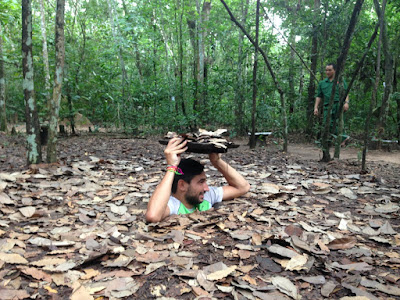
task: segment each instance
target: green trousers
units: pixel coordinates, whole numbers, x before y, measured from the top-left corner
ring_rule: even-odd
[[[330,128],[330,133],[336,135],[337,137],[339,126],[339,102],[334,102],[331,113]],[[323,124],[327,123],[326,122],[327,117],[328,113],[328,106],[330,105],[324,105],[323,110]],[[349,137],[345,132],[344,127],[343,129],[342,136],[342,140],[343,140]],[[345,122],[344,115],[343,117],[343,123]],[[332,129],[335,127],[335,130]]]

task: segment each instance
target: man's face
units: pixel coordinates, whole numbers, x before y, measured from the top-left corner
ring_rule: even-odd
[[[203,202],[204,198],[204,193],[210,190],[206,182],[206,176],[204,172],[200,174],[195,176],[191,181],[188,187],[188,189],[185,195],[185,199],[189,204],[194,206]]]
[[[333,79],[335,76],[335,71],[332,65],[327,65],[326,68],[325,73],[326,71],[326,75],[329,79]]]

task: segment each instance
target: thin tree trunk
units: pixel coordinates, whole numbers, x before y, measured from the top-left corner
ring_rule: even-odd
[[[161,8],[158,19],[154,10],[153,12],[153,16],[155,23],[159,28],[165,47],[165,61],[167,68],[166,74],[165,75],[168,81],[168,98],[170,99],[174,94],[175,78],[174,74],[177,68],[178,63],[175,56],[173,52],[174,46],[174,41],[172,38],[170,39],[164,27],[164,20],[163,11]],[[176,15],[176,9],[175,12]]]
[[[400,95],[397,91],[397,75],[398,59],[396,59],[394,65],[394,72],[393,89],[393,93],[396,94],[397,110],[397,135],[398,145],[400,145]]]
[[[211,8],[211,1],[203,1],[201,16],[201,32],[200,30],[201,38],[201,42],[202,46],[199,48],[201,55],[200,60],[203,60],[202,65],[203,63],[202,69],[200,65],[200,71],[203,71],[202,77],[201,100],[202,100],[204,109],[202,110],[203,114],[203,118],[207,123],[209,114],[207,112],[207,104],[208,106],[207,97],[207,93],[208,83],[207,85],[208,77],[208,68],[211,60],[208,60],[205,55],[205,44],[206,38],[208,34],[207,27],[207,23],[209,19]]]
[[[31,0],[22,0],[22,50],[23,82],[23,88],[26,111],[25,109],[27,144],[27,164],[37,164],[41,162],[42,158],[40,139],[40,128],[34,90],[32,44],[32,15]]]
[[[197,75],[198,71],[198,42],[196,36],[196,22],[191,20],[187,19],[187,23],[189,28],[189,34],[193,50],[193,73],[194,89],[194,93],[193,110],[196,115],[198,108],[198,92],[199,94],[198,88],[199,90],[198,83],[198,79]]]
[[[302,96],[304,88],[304,70],[302,65],[300,65],[300,77],[299,81],[298,96],[298,103],[301,103],[302,101]]]
[[[295,96],[294,77],[295,77],[295,54],[293,48],[290,49],[289,68],[289,74],[288,78],[289,88],[288,98],[289,106],[289,114],[293,114],[294,110]],[[295,35],[292,30],[289,37],[289,41],[293,46],[294,48],[295,40]]]
[[[390,51],[390,43],[387,34],[387,27],[385,19],[386,0],[383,0],[382,9],[380,9],[378,0],[373,0],[377,11],[378,17],[381,21],[380,22],[381,26],[380,30],[382,37],[382,42],[383,52],[385,59],[385,81],[384,94],[382,99],[381,106],[377,128],[378,135],[377,136],[379,148],[381,147],[381,141],[385,130],[386,120],[388,113],[389,103],[389,99],[392,92],[393,72],[393,57]]]
[[[238,56],[237,71],[237,85],[235,85],[236,89],[235,98],[236,103],[235,108],[235,125],[238,135],[242,135],[246,134],[244,123],[244,106],[245,98],[244,96],[245,92],[243,68],[243,62],[244,58],[243,51],[243,47],[244,35],[239,28]],[[249,0],[247,0],[244,4],[242,0],[241,2],[242,12],[242,16],[241,23],[246,25],[247,16],[248,12]]]
[[[255,135],[256,129],[256,124],[257,102],[257,72],[259,41],[259,16],[260,0],[257,0],[256,17],[256,31],[254,55],[253,76],[253,83],[252,104],[252,129],[250,141],[250,148],[252,149],[256,147],[256,139]]]
[[[372,113],[374,108],[376,104],[377,91],[380,79],[380,75],[381,53],[381,49],[382,35],[381,32],[378,41],[378,43],[376,69],[376,74],[374,86],[372,93],[372,96],[369,107],[368,114],[365,120],[364,133],[364,142],[362,154],[362,171],[366,171],[366,159],[367,149],[369,141],[370,126],[372,117]],[[375,31],[375,35],[376,35],[377,29],[376,27]]]
[[[80,53],[79,62],[75,74],[75,83],[74,88],[73,90],[76,95],[80,95],[79,86],[79,78],[81,67],[84,63],[85,58],[86,42],[86,23],[85,21],[81,21],[80,23],[82,38]],[[71,126],[71,131],[75,136],[75,114],[72,96],[71,95],[71,87],[69,82],[68,84],[67,94],[69,113],[69,118]]]
[[[396,59],[395,62],[394,66],[393,83],[393,92],[396,93],[397,111],[397,143],[400,147],[400,95],[397,91],[397,75],[398,59]]]
[[[289,94],[288,98],[289,102],[289,113],[292,115],[295,109],[296,96],[295,92],[294,79],[296,71],[295,62],[295,54],[297,51],[295,50],[296,46],[295,44],[296,42],[295,37],[297,13],[301,6],[300,2],[293,8],[288,5],[287,6],[287,11],[293,11],[294,13],[292,20],[292,29],[290,30],[289,41],[290,52],[289,65],[289,79],[288,77],[289,85]]]
[[[175,107],[175,113],[179,115],[179,105],[181,97],[181,89],[183,94],[183,72],[182,68],[183,62],[183,56],[181,53],[181,46],[183,47],[181,44],[182,35],[181,26],[181,22],[178,21],[177,16],[178,11],[180,11],[180,15],[182,16],[182,12],[180,10],[180,0],[176,0],[175,2],[174,17],[175,24],[176,36],[178,47],[178,58],[177,69],[175,72],[175,76],[178,77],[178,81],[177,96],[174,103]],[[182,90],[181,88],[182,85]],[[182,96],[183,99],[183,95]]]
[[[143,78],[143,73],[141,64],[140,53],[138,49],[138,43],[134,33],[132,29],[132,35],[131,35],[133,39],[133,48],[135,60],[135,63],[138,70],[139,78],[139,79],[142,84]],[[129,19],[130,17],[129,13],[125,0],[122,0],[123,8],[125,16],[126,17]]]
[[[357,0],[353,10],[352,16],[346,34],[342,50],[340,55],[337,61],[337,67],[336,71],[330,99],[329,104],[327,111],[327,115],[326,120],[324,125],[324,129],[322,137],[322,142],[323,154],[322,161],[327,162],[331,160],[330,153],[330,131],[331,113],[334,101],[336,90],[339,80],[341,76],[342,69],[344,68],[345,62],[351,42],[353,33],[363,4],[364,0]]]
[[[262,56],[272,78],[275,86],[280,96],[281,106],[282,119],[283,127],[283,136],[284,142],[282,151],[287,152],[288,140],[287,142],[288,133],[287,120],[286,107],[286,103],[283,90],[280,86],[275,74],[265,52],[260,48],[258,46],[252,38],[247,32],[244,28],[236,19],[225,2],[224,0],[220,0],[224,6],[230,16],[231,20],[240,28],[254,47],[257,47]]]
[[[48,145],[47,150],[47,162],[52,163],[57,161],[57,149],[56,145],[57,141],[58,122],[60,103],[62,92],[63,73],[64,69],[65,49],[64,22],[65,0],[57,0],[57,4],[56,19],[55,23],[56,27],[56,35],[55,39],[56,47],[56,65],[54,77],[53,95],[50,110],[49,135]]]
[[[344,126],[343,117],[343,107],[346,99],[354,83],[359,72],[363,65],[371,46],[375,40],[379,26],[379,22],[376,26],[362,57],[358,63],[356,64],[357,68],[356,69],[353,73],[351,80],[344,94],[342,95],[341,96],[339,104],[339,111],[341,112],[340,116],[339,123],[341,127],[338,130],[338,135],[336,139],[335,150],[334,158],[339,158],[340,154],[341,140],[341,136],[343,132],[343,124]],[[380,53],[380,49],[378,46],[378,53]],[[370,120],[370,117],[368,117],[367,120]],[[333,131],[335,131],[335,127],[334,126]],[[376,92],[375,90],[375,94],[376,96]]]
[[[184,98],[183,75],[183,36],[182,29],[183,13],[183,9],[182,5],[181,0],[177,0],[179,1],[179,5],[180,15],[178,27],[178,41],[179,39],[178,52],[179,60],[178,65],[179,71],[178,69],[179,85],[179,99],[177,100],[181,105],[182,112],[185,117],[186,117],[186,110]],[[178,104],[177,106],[177,113],[178,111]]]
[[[204,54],[205,56],[204,50],[203,27],[203,20],[202,22],[203,17],[200,6],[200,0],[196,0],[196,8],[198,16],[196,33],[197,33],[198,58],[197,59],[198,63],[198,67],[196,77],[197,75],[198,90],[198,94],[197,98],[199,102],[202,106],[204,110],[204,100],[203,96],[204,84]]]
[[[317,19],[317,15],[319,15],[320,9],[320,0],[314,0],[314,17],[315,15],[314,21],[312,25],[313,30],[312,37],[311,60],[311,72],[316,75],[318,56],[318,32]],[[308,86],[307,109],[306,114],[307,124],[306,131],[307,135],[311,137],[313,130],[314,122],[315,118],[313,117],[313,113],[315,98],[315,81],[311,73],[310,80]]]
[[[125,114],[127,109],[126,104],[126,89],[125,91],[127,80],[127,73],[123,56],[123,52],[121,44],[118,37],[119,34],[115,25],[115,20],[114,11],[113,7],[115,6],[114,0],[107,0],[111,25],[112,29],[112,33],[114,40],[118,47],[119,59],[122,77],[121,78],[122,97],[123,107],[124,107],[123,111]],[[126,126],[126,121],[124,116],[123,119],[124,129]],[[117,127],[119,127],[119,122],[120,120],[118,118]]]
[[[47,107],[50,111],[51,102],[50,85],[50,80],[49,61],[48,57],[47,40],[46,27],[45,16],[44,1],[40,0],[40,5],[41,23],[42,45],[42,49],[44,66],[45,88],[45,92]]]
[[[1,33],[0,36],[0,131],[6,132],[7,134],[8,130],[7,126],[6,105],[5,84],[5,74],[4,70],[3,51],[3,41]],[[0,32],[2,32],[1,22],[0,24]]]
[[[157,39],[153,38],[153,59],[152,57],[153,66],[154,82],[153,80],[154,86],[154,90],[157,90],[157,63],[156,65],[157,59],[157,53],[156,40]],[[154,98],[153,117],[152,124],[155,124],[156,122],[156,117],[157,101],[157,97]],[[154,19],[152,19],[153,25],[153,37],[156,37],[156,28],[157,30],[156,24]],[[149,114],[150,112],[150,107],[149,109]]]
[[[324,9],[324,16],[322,24],[323,28],[323,32],[322,33],[323,37],[323,41],[327,41],[328,39],[327,21],[329,8],[329,3],[325,1],[324,3],[323,1]],[[320,70],[321,78],[323,78],[324,74],[325,62],[324,64],[327,51],[326,45],[328,44],[326,43],[321,43],[321,49],[322,47],[320,54],[321,52],[320,59]]]

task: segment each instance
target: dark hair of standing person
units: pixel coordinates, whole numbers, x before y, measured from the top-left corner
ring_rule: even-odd
[[[337,67],[335,63],[329,63],[325,66],[332,66],[334,70],[335,72],[337,68],[335,67]]]

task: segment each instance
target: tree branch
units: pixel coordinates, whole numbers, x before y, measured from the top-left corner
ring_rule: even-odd
[[[300,59],[303,64],[309,72],[314,78],[316,82],[320,82],[319,81],[316,76],[308,66],[305,62],[301,56],[296,50],[288,41],[282,32],[277,28],[269,17],[264,6],[262,5],[260,6],[264,9],[264,14],[268,20],[269,20],[272,25],[278,32],[283,38],[286,43],[296,54]]]
[[[220,0],[221,2],[224,6],[230,16],[231,20],[240,28],[243,33],[253,45],[255,47],[259,50],[266,64],[272,78],[277,89],[279,93],[279,94],[283,95],[283,91],[280,86],[277,80],[274,72],[265,53],[256,43],[253,39],[247,32],[244,28],[236,19],[225,2],[224,0]]]

